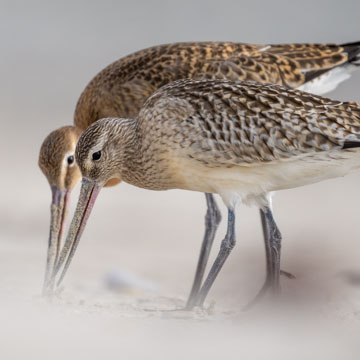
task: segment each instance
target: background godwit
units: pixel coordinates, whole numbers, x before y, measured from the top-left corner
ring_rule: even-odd
[[[237,203],[255,204],[262,212],[269,238],[271,268],[264,286],[258,295],[262,295],[269,287],[274,292],[279,291],[281,235],[273,216],[268,196],[271,191],[287,189],[342,176],[360,167],[360,106],[355,103],[336,101],[274,85],[265,85],[253,82],[234,82],[223,80],[181,80],[165,86],[149,98],[135,119],[103,119],[90,126],[80,137],[76,150],[76,160],[83,176],[81,194],[73,221],[56,270],[66,261],[59,282],[63,278],[74,254],[84,228],[100,189],[111,179],[118,179],[141,188],[152,190],[181,189],[219,194],[228,208],[228,228],[217,257],[202,288],[188,308],[202,304],[212,285],[235,244],[235,208]]]
[[[183,78],[207,79],[224,78],[235,80],[252,80],[260,82],[281,84],[293,88],[301,88],[318,93],[326,92],[332,90],[341,82],[350,77],[350,72],[358,66],[360,48],[359,43],[340,45],[295,44],[275,45],[257,45],[233,43],[198,43],[182,43],[159,46],[140,51],[117,61],[100,72],[87,86],[80,97],[75,111],[73,127],[67,126],[52,132],[44,141],[40,150],[39,165],[48,179],[52,192],[51,219],[47,264],[44,291],[50,286],[49,279],[58,257],[62,233],[67,213],[67,204],[70,198],[70,193],[80,178],[79,170],[73,161],[76,142],[81,132],[98,119],[106,117],[135,117],[146,99],[158,88],[172,81]],[[212,194],[205,194],[208,210],[206,216],[206,228],[197,268],[189,300],[193,299],[200,287],[210,251],[220,219],[220,213]],[[267,272],[271,269],[270,259],[266,250]],[[268,249],[269,239],[265,239],[265,248]],[[116,184],[112,182],[106,185]]]

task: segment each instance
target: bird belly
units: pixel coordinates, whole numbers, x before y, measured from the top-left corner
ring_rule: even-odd
[[[343,176],[360,167],[360,148],[348,150],[335,150],[327,152],[316,152],[287,159],[274,161],[266,163],[260,163],[228,166],[209,168],[204,165],[200,166],[191,162],[183,163],[179,170],[183,180],[181,188],[190,190],[213,193],[218,193],[223,199],[226,205],[234,208],[238,202],[262,207],[268,204],[268,193],[279,190],[293,188],[322,181],[328,179]]]

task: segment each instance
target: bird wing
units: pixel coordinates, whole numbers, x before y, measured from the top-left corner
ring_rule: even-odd
[[[255,81],[266,83],[273,83],[295,88],[301,86],[335,67],[346,64],[350,61],[359,61],[360,43],[356,43],[344,45],[324,44],[305,44],[263,45],[223,42],[191,42],[187,43],[175,43],[157,46],[139,51],[120,59],[105,68],[93,78],[81,95],[76,106],[74,121],[77,126],[84,129],[92,123],[102,117],[114,116],[121,117],[132,117],[136,115],[147,98],[160,87],[170,82],[186,78],[201,79],[221,79]]]
[[[248,81],[256,81],[262,83],[269,83],[285,85],[292,88],[300,87],[305,81],[305,76],[301,71],[299,64],[294,60],[284,57],[264,52],[262,53],[259,52],[250,56],[242,55],[224,60],[210,60],[205,62],[189,76],[194,79],[226,79],[235,81],[239,80]]]
[[[184,144],[190,149],[189,154],[194,159],[210,163],[252,163],[285,159],[304,154],[360,146],[360,106],[352,102],[341,102],[276,85],[269,85],[250,82],[219,80],[197,81],[187,79],[175,82],[162,88],[149,99],[140,113],[138,121],[159,122],[174,134],[174,141]]]
[[[269,45],[259,46],[246,53],[236,53],[236,56],[232,56],[228,58],[218,59],[203,60],[203,64],[191,77],[199,79],[203,78],[212,79],[219,78],[233,80],[255,81],[263,83],[268,83],[284,85],[292,88],[296,88],[306,83],[339,66],[351,63],[359,65],[360,59],[360,43],[354,43],[352,44],[339,45],[333,44],[297,44]]]
[[[141,56],[144,60],[136,63],[137,71],[123,84],[118,84],[121,88],[125,86],[132,90],[140,80],[145,90],[147,88],[154,90],[170,82],[185,78],[198,79],[220,79],[253,81],[283,85],[292,88],[297,88],[320,77],[333,69],[352,62],[359,61],[360,55],[360,42],[346,45],[326,44],[291,44],[269,45],[258,45],[235,43],[180,43],[157,47],[142,51]],[[343,81],[335,78],[335,83]],[[140,93],[141,97],[145,102],[145,97]],[[119,92],[124,93],[123,89]]]

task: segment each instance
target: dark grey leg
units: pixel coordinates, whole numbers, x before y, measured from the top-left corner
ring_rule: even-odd
[[[269,289],[273,294],[278,294],[280,291],[280,285],[279,280],[281,271],[280,268],[280,263],[281,243],[282,237],[273,217],[272,210],[268,207],[264,207],[264,209],[260,209],[261,220],[262,222],[265,242],[266,258],[266,265],[267,271],[265,283],[254,299],[247,305],[245,309],[249,308],[260,300],[266,293]],[[291,277],[292,275],[286,272]]]
[[[281,243],[282,237],[280,232],[275,222],[271,209],[266,207],[263,211],[265,216],[266,224],[268,229],[268,233],[270,244],[270,259],[271,263],[270,264],[272,273],[271,274],[271,287],[274,292],[278,292],[280,289],[279,279],[280,277],[280,263]]]
[[[221,244],[221,248],[205,282],[197,296],[192,307],[195,306],[201,306],[203,303],[209,291],[221,269],[229,255],[231,251],[235,245],[235,215],[233,210],[228,209],[228,223],[227,232],[224,239]]]
[[[271,241],[268,235],[268,232],[267,225],[264,212],[260,208],[260,215],[263,233],[263,237],[264,241],[266,258],[266,278],[270,277],[269,276],[272,271],[271,259],[270,248],[270,241]],[[280,275],[281,275],[285,276],[290,279],[295,279],[296,277],[292,274],[289,272],[280,269]]]
[[[271,262],[270,245],[270,240],[268,234],[268,229],[265,214],[261,208],[260,210],[260,215],[262,227],[264,243],[265,247],[266,263],[266,278],[267,280],[270,276],[271,278],[272,268]]]
[[[200,254],[194,279],[191,291],[187,302],[186,309],[190,309],[194,306],[196,297],[199,291],[209,257],[213,242],[215,237],[216,231],[221,220],[221,215],[220,211],[212,194],[206,193],[207,211],[205,218],[205,232],[203,240],[201,247]]]

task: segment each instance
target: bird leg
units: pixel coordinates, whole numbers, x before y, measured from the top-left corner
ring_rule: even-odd
[[[270,243],[270,238],[269,240],[267,225],[264,212],[260,209],[260,215],[263,233],[266,257],[266,268],[267,274],[272,271],[271,270],[271,264]],[[282,275],[290,279],[294,279],[297,277],[296,276],[289,272],[280,269],[280,275]]]
[[[268,235],[268,231],[267,222],[265,216],[265,214],[261,208],[260,210],[260,216],[262,227],[264,243],[265,247],[266,263],[266,278],[268,278],[269,277],[271,272],[272,272],[271,259],[270,260],[271,255],[270,250],[270,240]]]
[[[191,307],[186,308],[190,310],[195,306],[202,306],[203,303],[209,291],[221,269],[229,255],[231,251],[234,247],[236,242],[235,237],[235,215],[233,210],[228,209],[228,223],[227,232],[221,244],[220,250],[216,259],[210,271],[208,276],[199,292],[196,297]]]
[[[272,290],[276,293],[278,293],[280,289],[279,281],[280,275],[280,263],[281,243],[282,237],[280,232],[275,221],[271,210],[269,207],[265,207],[262,211],[264,215],[266,222],[267,232],[269,241],[269,267],[271,268],[270,277],[270,283]]]
[[[197,265],[195,276],[189,297],[187,302],[186,309],[190,309],[194,306],[197,295],[201,286],[204,274],[209,257],[212,246],[218,226],[221,220],[221,214],[213,195],[209,193],[206,193],[207,211],[205,218],[205,232],[203,240],[201,247],[200,254]]]
[[[273,217],[272,211],[269,207],[265,207],[259,210],[263,227],[263,232],[265,241],[266,261],[266,269],[267,269],[265,282],[261,289],[255,297],[244,309],[248,309],[257,303],[267,292],[269,289],[274,296],[280,292],[280,286],[279,279],[281,273],[291,278],[295,277],[291,274],[280,270],[280,263],[281,243],[282,237],[280,232]]]

